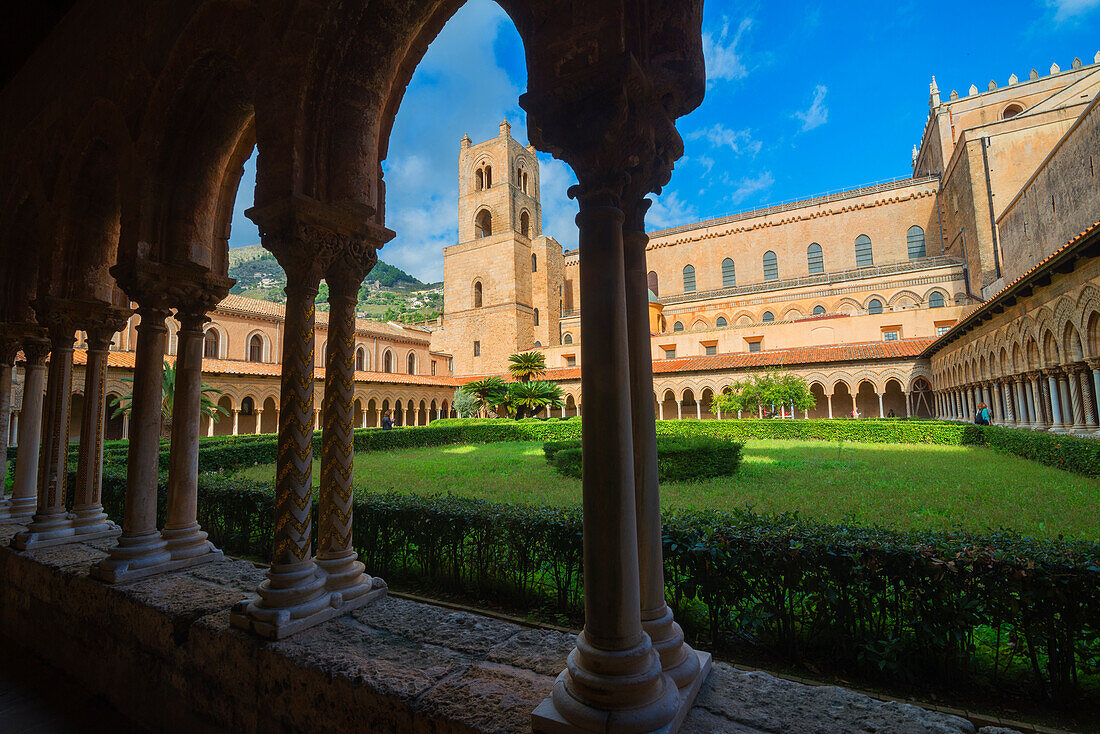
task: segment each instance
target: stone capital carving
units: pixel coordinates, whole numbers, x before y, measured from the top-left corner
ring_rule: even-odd
[[[46,339],[39,337],[31,337],[24,340],[22,344],[22,349],[24,356],[24,360],[27,365],[40,366],[44,365],[46,359],[50,352],[50,343]]]

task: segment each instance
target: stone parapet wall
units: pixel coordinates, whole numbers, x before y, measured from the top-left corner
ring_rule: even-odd
[[[18,554],[6,546],[20,526],[0,525],[0,650],[31,650],[45,663],[68,674],[92,696],[101,696],[125,715],[155,731],[196,733],[232,730],[239,733],[281,731],[457,733],[530,731],[530,712],[547,695],[573,644],[573,635],[391,597],[276,643],[265,642],[229,626],[229,608],[260,582],[264,571],[247,562],[229,559],[128,584],[105,585],[88,577],[88,568],[106,555],[109,539]],[[685,734],[712,732],[876,731],[919,734],[973,734],[975,726],[966,719],[897,702],[883,702],[835,686],[810,686],[718,663],[713,669],[681,731]]]

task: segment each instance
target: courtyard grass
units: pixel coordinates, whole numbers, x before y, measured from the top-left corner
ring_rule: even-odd
[[[1012,530],[1031,537],[1100,540],[1100,482],[980,447],[913,444],[830,443],[821,441],[753,440],[746,442],[738,475],[692,483],[670,482],[662,485],[662,507],[673,510],[733,510],[747,508],[762,514],[793,512],[826,523],[848,521],[894,529],[961,529],[976,532]],[[560,476],[544,461],[541,442],[516,442],[356,453],[354,461],[356,493],[450,494],[508,503],[567,505],[581,502],[581,481]],[[239,476],[270,483],[275,466],[263,465],[241,470]],[[319,483],[320,468],[315,462],[314,483]]]

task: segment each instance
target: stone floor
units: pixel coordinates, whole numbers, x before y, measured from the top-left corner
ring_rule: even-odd
[[[15,590],[8,599],[8,582],[0,582],[0,609],[19,607],[32,611],[41,596],[50,614],[60,605],[72,616],[87,615],[78,625],[95,624],[100,616],[111,616],[108,638],[90,638],[84,645],[139,645],[135,651],[116,653],[120,659],[165,668],[148,672],[148,694],[136,689],[112,702],[154,729],[220,729],[230,724],[242,731],[311,728],[305,709],[325,707],[327,731],[529,732],[530,711],[547,695],[574,642],[569,634],[523,626],[462,611],[392,597],[279,642],[265,643],[228,626],[228,607],[260,582],[264,571],[247,562],[230,559],[152,579],[110,587],[88,578],[87,567],[105,555],[103,544],[92,543],[21,553],[0,547],[0,578],[10,579]],[[714,732],[753,733],[874,732],[904,734],[962,734],[976,731],[968,720],[904,704],[883,702],[837,687],[808,686],[716,663],[682,731],[697,734]],[[197,696],[159,721],[161,708],[144,708],[147,698],[170,700]],[[0,618],[0,633],[20,627]],[[1,547],[12,530],[0,526]],[[72,675],[88,677],[88,671],[73,670]],[[56,579],[58,589],[44,590]],[[129,686],[141,688],[144,677]]]

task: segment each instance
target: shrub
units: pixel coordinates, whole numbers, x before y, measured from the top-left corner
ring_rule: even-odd
[[[735,475],[740,463],[743,443],[723,439],[675,437],[659,436],[657,442],[658,477],[660,481],[694,481],[721,476]],[[555,441],[545,443],[543,448],[546,458],[560,474],[581,479],[582,469],[580,441]]]

